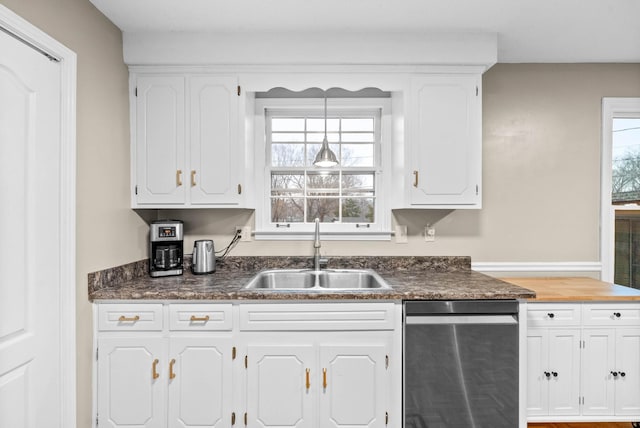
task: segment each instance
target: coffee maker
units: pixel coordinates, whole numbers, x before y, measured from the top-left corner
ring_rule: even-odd
[[[178,220],[159,220],[151,223],[150,228],[150,235],[149,272],[151,277],[156,277],[178,275],[183,275],[183,223]]]

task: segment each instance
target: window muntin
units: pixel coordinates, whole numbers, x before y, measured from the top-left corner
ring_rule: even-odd
[[[359,228],[368,228],[377,223],[377,205],[380,188],[377,178],[380,170],[381,108],[359,108],[355,109],[330,109],[327,120],[327,138],[340,163],[338,167],[318,168],[312,165],[324,137],[324,119],[322,109],[317,110],[267,109],[265,119],[268,173],[269,177],[270,223],[276,226],[313,223],[316,216],[322,223],[345,224],[355,224]]]

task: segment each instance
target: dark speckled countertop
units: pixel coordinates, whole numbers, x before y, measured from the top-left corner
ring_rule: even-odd
[[[244,290],[243,288],[259,270],[279,268],[310,268],[312,261],[307,257],[241,257],[237,256],[217,262],[215,273],[206,275],[193,275],[190,270],[190,259],[185,260],[185,273],[181,276],[151,278],[148,274],[148,261],[144,260],[126,265],[89,274],[89,301],[122,300],[377,300],[402,300],[525,299],[535,297],[535,292],[471,270],[471,261],[469,257],[331,257],[327,268],[342,268],[373,269],[392,286],[392,290],[343,291],[273,290]]]

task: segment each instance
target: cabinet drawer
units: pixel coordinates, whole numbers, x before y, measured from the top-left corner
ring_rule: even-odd
[[[98,329],[101,331],[157,331],[162,330],[163,326],[162,315],[162,304],[100,304],[98,308]]]
[[[169,307],[169,330],[208,331],[227,331],[231,330],[233,325],[232,318],[232,304],[171,304]]]
[[[581,322],[581,317],[580,304],[544,304],[532,303],[527,305],[527,322],[529,327],[551,327],[556,326],[560,327],[569,326],[579,326]]]
[[[583,311],[584,325],[619,326],[636,326],[640,327],[640,304],[636,303],[604,303],[602,304],[583,304]]]
[[[394,330],[395,307],[393,303],[328,303],[324,304],[302,303],[300,304],[240,304],[240,329],[250,331],[277,331],[322,330]]]

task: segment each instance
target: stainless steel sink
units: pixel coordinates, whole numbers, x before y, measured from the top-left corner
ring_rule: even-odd
[[[257,274],[244,288],[259,290],[310,290],[321,291],[358,290],[362,291],[371,290],[391,290],[389,284],[374,271],[366,269],[351,269],[303,270],[276,269],[263,271]]]

